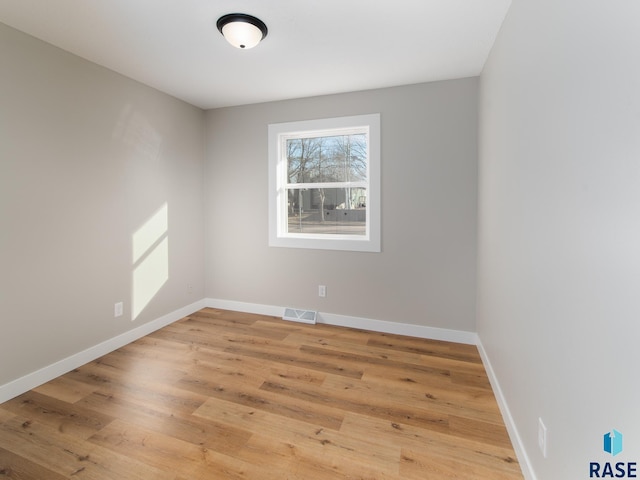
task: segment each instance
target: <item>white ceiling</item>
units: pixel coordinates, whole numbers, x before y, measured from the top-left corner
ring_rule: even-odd
[[[409,84],[479,75],[511,2],[507,0],[0,0],[0,21],[61,48],[204,109]],[[253,50],[240,50],[229,45],[216,29],[215,22],[221,15],[238,12],[256,16],[268,24],[268,37]]]

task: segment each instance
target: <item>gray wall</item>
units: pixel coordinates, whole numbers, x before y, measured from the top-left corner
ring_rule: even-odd
[[[323,312],[475,332],[475,300],[477,161],[477,78],[213,110],[207,113],[206,208],[206,247],[207,297],[262,304],[313,309]],[[373,113],[381,113],[382,175],[382,253],[360,253],[268,247],[267,177],[268,173],[267,125],[273,123]],[[327,285],[327,297],[321,300],[317,295],[318,284]]]
[[[204,297],[203,197],[204,115],[202,111],[0,24],[0,339],[0,385],[52,363]],[[168,259],[169,278],[135,321],[131,321],[133,279],[132,236],[165,202],[168,208]],[[114,302],[124,301],[125,316],[114,319]]]
[[[513,3],[480,80],[479,259],[478,330],[538,478],[550,480],[588,478],[590,461],[640,461],[640,390],[637,371],[640,360],[640,150],[640,62],[638,57],[640,5],[637,1],[598,2],[594,1],[517,0]],[[625,451],[614,459],[602,451],[602,434],[615,428],[625,435]],[[548,429],[548,457],[544,460],[537,447],[537,420],[541,415]]]

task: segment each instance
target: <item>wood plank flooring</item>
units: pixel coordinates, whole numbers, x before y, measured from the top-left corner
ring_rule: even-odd
[[[325,480],[475,479],[508,480],[523,478],[476,347],[330,326],[292,323],[270,317],[211,309],[205,309],[18,397],[0,405],[0,479],[41,480],[77,479],[98,480],[159,480],[232,479]]]

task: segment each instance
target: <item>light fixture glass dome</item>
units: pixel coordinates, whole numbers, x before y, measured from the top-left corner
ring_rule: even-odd
[[[267,27],[262,21],[249,15],[236,13],[222,16],[217,20],[217,27],[228,42],[236,48],[247,49],[255,47],[267,34]]]

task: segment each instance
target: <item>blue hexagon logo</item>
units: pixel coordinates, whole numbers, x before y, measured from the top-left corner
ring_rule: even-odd
[[[622,452],[623,448],[623,435],[617,430],[613,429],[613,431],[608,433],[604,434],[604,451],[614,456]]]

